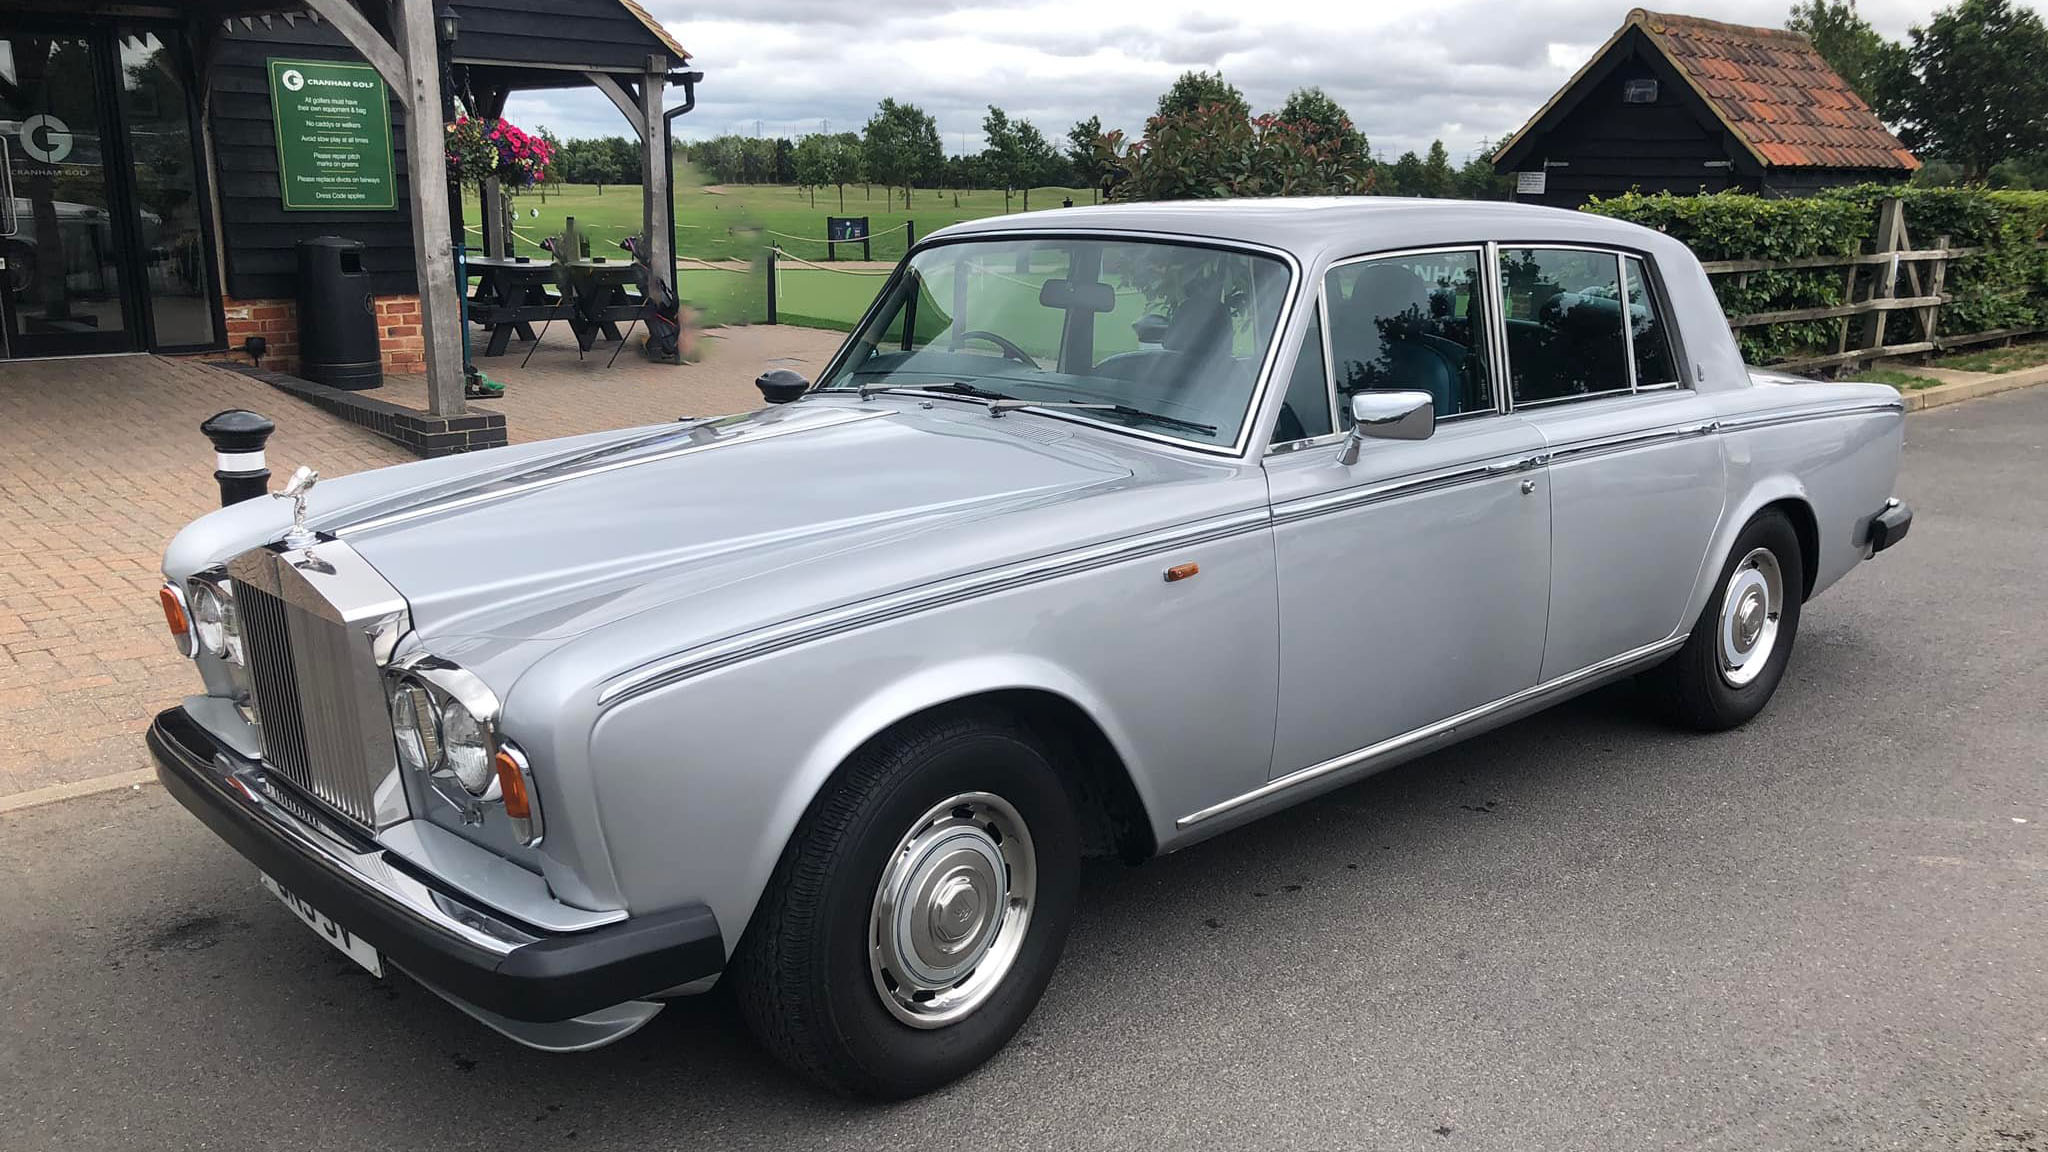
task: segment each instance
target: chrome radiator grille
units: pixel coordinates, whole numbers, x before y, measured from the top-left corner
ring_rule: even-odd
[[[368,829],[378,826],[377,784],[386,776],[390,737],[384,736],[384,756],[377,756],[375,741],[366,741],[365,732],[388,732],[388,717],[366,715],[364,705],[382,694],[363,692],[361,679],[366,673],[374,684],[375,667],[364,667],[364,656],[348,624],[323,618],[250,582],[236,583],[235,603],[264,745],[267,766],[300,790]]]

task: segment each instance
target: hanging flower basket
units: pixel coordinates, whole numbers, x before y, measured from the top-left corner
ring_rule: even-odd
[[[554,154],[549,142],[528,134],[505,120],[461,117],[446,125],[445,148],[450,179],[466,186],[480,186],[487,178],[496,177],[502,189],[512,191],[527,188],[545,179]]]

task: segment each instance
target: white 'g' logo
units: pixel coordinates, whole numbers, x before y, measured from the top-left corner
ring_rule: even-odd
[[[296,92],[304,88],[305,80],[303,75],[298,69],[285,69],[280,76],[280,81],[288,91]]]
[[[73,134],[64,121],[50,114],[36,114],[21,122],[19,133],[22,149],[33,159],[47,163],[60,163],[71,153],[74,143]]]

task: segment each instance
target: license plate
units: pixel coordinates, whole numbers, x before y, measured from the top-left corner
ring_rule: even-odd
[[[382,977],[384,973],[381,957],[374,947],[361,939],[266,874],[259,874],[262,884],[301,920],[332,945],[374,976]]]

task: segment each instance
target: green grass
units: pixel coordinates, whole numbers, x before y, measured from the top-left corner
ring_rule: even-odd
[[[2004,373],[2048,363],[2048,341],[2036,341],[1943,356],[1935,364],[1941,368],[1975,372]]]
[[[1882,368],[1869,368],[1853,374],[1854,380],[1887,384],[1903,391],[1916,390],[1937,386],[1943,382],[1896,369]]]
[[[870,192],[857,185],[847,187],[843,214],[834,190],[809,191],[778,185],[729,185],[712,192],[686,166],[678,168],[676,252],[682,260],[677,292],[708,323],[764,322],[767,317],[765,272],[757,266],[747,273],[692,266],[692,261],[756,260],[767,242],[805,260],[826,263],[826,215],[868,215],[873,260],[894,262],[906,251],[905,222],[911,222],[918,238],[952,223],[1005,213],[1005,196],[999,191],[959,192],[917,189],[906,212],[899,191],[891,198],[879,185]],[[569,216],[590,240],[591,255],[624,259],[617,242],[641,228],[641,199],[638,185],[568,185],[515,195],[515,254],[545,259],[540,240],[561,233]],[[778,269],[780,321],[846,330],[856,322],[882,284],[884,277],[821,271],[786,262]],[[1091,201],[1087,190],[1048,188],[1033,190],[1032,208],[1053,208],[1069,195],[1079,204]],[[474,193],[466,199],[465,218],[473,229],[481,214]],[[859,246],[840,245],[841,260],[859,260]],[[1022,211],[1022,196],[1012,196],[1007,209]],[[480,234],[470,231],[466,242],[480,245]]]

